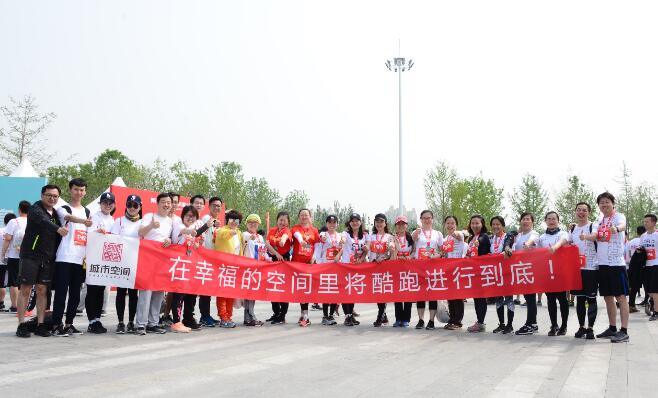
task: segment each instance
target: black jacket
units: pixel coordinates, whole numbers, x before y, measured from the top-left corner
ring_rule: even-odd
[[[54,208],[51,216],[40,201],[36,201],[31,207],[27,216],[27,223],[24,237],[20,249],[20,258],[34,258],[46,261],[54,261],[56,253],[61,237],[56,231],[62,226]]]

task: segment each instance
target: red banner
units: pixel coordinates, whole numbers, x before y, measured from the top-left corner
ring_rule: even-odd
[[[462,259],[401,260],[378,263],[349,264],[333,263],[311,265],[293,262],[266,262],[201,248],[188,255],[184,247],[177,245],[164,249],[156,242],[141,240],[140,245],[135,284],[137,289],[186,293],[267,301],[291,302],[347,303],[408,302],[428,300],[490,297],[539,292],[557,292],[581,288],[580,264],[577,246],[562,247],[553,255],[546,249],[536,249],[518,252],[508,259],[499,254]]]
[[[134,194],[140,196],[142,203],[142,213],[145,214],[155,212],[157,212],[157,203],[156,199],[160,192],[110,185],[110,191],[115,195],[116,201],[116,215],[124,215],[127,196]],[[180,196],[176,214],[180,216],[182,208],[190,204],[190,197]],[[210,198],[206,198],[206,203],[200,215],[202,216],[209,213],[207,200]],[[223,223],[223,210],[221,216]]]

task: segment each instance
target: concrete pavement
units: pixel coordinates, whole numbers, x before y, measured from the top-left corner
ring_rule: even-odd
[[[351,328],[341,326],[343,316],[338,318],[339,325],[330,327],[320,325],[321,311],[311,311],[312,326],[306,329],[296,326],[299,304],[291,304],[286,325],[242,328],[242,310],[235,310],[234,319],[241,325],[234,329],[206,329],[195,333],[138,336],[113,334],[116,320],[112,293],[107,315],[101,320],[110,332],[105,335],[86,335],[63,338],[33,336],[28,339],[15,338],[16,320],[14,315],[0,313],[0,343],[2,347],[0,366],[0,397],[177,396],[229,396],[296,396],[301,395],[355,397],[395,396],[534,397],[656,397],[655,380],[658,373],[658,322],[649,322],[643,312],[631,314],[630,343],[612,344],[607,340],[585,341],[572,338],[577,326],[575,308],[571,308],[568,337],[546,337],[549,322],[546,306],[538,308],[540,334],[531,336],[496,335],[490,332],[497,324],[495,306],[488,306],[486,333],[472,334],[465,331],[427,330],[371,327],[377,312],[376,304],[356,304],[362,325]],[[599,300],[598,333],[608,326],[603,301]],[[259,319],[270,316],[270,304],[261,302],[255,307]],[[465,325],[475,321],[474,305],[470,299],[466,306]],[[521,326],[525,318],[525,308],[517,306],[515,328]],[[86,332],[86,317],[76,317],[76,326]],[[394,308],[389,304],[388,315],[392,321]],[[414,305],[412,327],[417,319]]]

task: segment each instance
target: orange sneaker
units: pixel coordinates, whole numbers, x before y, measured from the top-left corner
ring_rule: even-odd
[[[24,315],[24,317],[32,317],[34,313],[34,311],[32,310],[30,311],[26,311]]]
[[[172,324],[170,328],[172,332],[177,333],[189,333],[191,330],[191,328],[189,328],[183,325],[182,322],[180,322]]]

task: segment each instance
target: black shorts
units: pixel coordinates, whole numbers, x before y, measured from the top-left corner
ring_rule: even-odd
[[[658,293],[658,266],[648,266],[644,268],[645,272],[645,277],[644,286],[647,293]]]
[[[50,262],[33,258],[21,258],[19,262],[19,268],[18,283],[22,285],[32,285],[39,284],[49,286],[52,281],[54,266],[53,262]]]
[[[0,264],[0,288],[5,288],[7,285],[6,281],[5,281],[7,273],[7,265],[5,264]]]
[[[599,265],[598,276],[599,292],[601,296],[617,296],[628,295],[629,291],[629,286],[627,272],[625,266],[619,266]]]
[[[19,258],[8,258],[7,264],[8,280],[7,287],[18,287],[18,282],[19,262]]]
[[[596,298],[598,287],[598,270],[589,270],[581,269],[582,288],[579,290],[574,290],[570,292],[575,296],[580,297]]]

